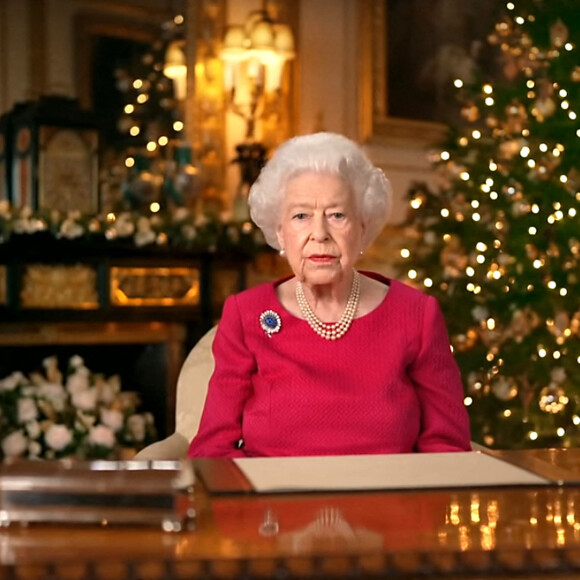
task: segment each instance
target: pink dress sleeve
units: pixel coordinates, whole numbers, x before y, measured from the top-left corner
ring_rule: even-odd
[[[471,449],[469,418],[463,402],[463,387],[459,369],[452,353],[443,315],[437,302],[433,297],[429,297],[426,305],[419,352],[409,371],[410,376],[416,386],[421,410],[421,429],[415,451],[424,452],[466,451]]]
[[[215,369],[208,386],[208,392],[197,435],[191,441],[188,452],[188,457],[245,457],[243,450],[237,447],[242,437],[242,416],[245,403],[251,394],[251,377],[255,370],[255,359],[245,346],[243,330],[235,295],[226,300],[213,344],[213,353],[215,361]]]

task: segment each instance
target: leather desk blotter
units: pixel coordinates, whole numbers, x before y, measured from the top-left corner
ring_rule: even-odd
[[[301,457],[222,459],[205,459],[193,460],[196,470],[209,492],[220,493],[252,492],[265,493],[426,489],[504,486],[552,485],[552,480],[533,471],[481,452],[442,453]]]

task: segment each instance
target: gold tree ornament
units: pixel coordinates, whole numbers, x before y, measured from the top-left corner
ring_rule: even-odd
[[[569,402],[569,399],[564,389],[560,386],[554,383],[552,383],[541,390],[538,404],[541,410],[550,414],[557,414],[562,413]]]
[[[569,37],[569,31],[563,21],[559,18],[550,28],[550,39],[552,46],[557,48],[561,48],[567,41]]]
[[[491,389],[493,393],[499,400],[504,401],[508,401],[514,398],[518,394],[518,390],[517,385],[513,379],[508,377],[499,376],[491,381]]]

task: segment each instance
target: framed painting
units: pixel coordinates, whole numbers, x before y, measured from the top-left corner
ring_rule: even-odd
[[[360,113],[361,135],[366,139],[386,137],[403,138],[432,142],[441,136],[446,125],[458,120],[458,108],[454,95],[453,80],[458,77],[468,80],[494,70],[494,54],[486,38],[492,31],[501,4],[496,0],[372,0],[363,0],[361,4],[359,41],[361,58]]]

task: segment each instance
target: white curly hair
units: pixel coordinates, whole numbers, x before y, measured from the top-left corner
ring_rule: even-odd
[[[262,170],[258,178],[250,188],[249,197],[250,215],[255,224],[261,229],[268,244],[275,249],[280,249],[276,233],[281,215],[281,211],[288,181],[300,174],[307,172],[327,173],[341,177],[349,186],[355,197],[358,212],[364,227],[363,248],[367,248],[381,231],[388,217],[391,207],[392,189],[390,183],[381,170],[375,167],[358,144],[342,135],[326,132],[321,132],[292,138],[280,146]]]

